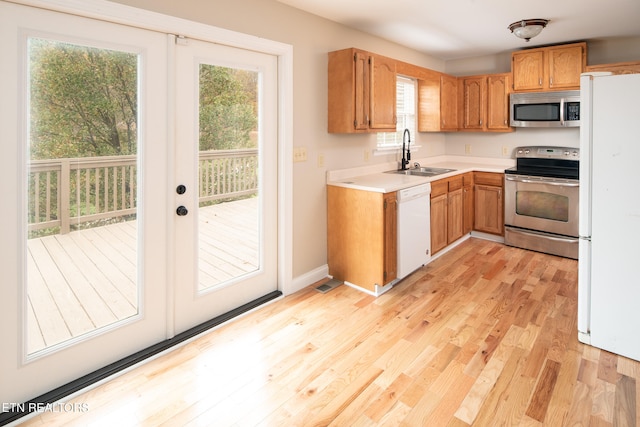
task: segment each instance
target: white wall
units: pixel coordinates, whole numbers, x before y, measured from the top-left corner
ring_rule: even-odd
[[[350,47],[356,47],[417,65],[457,75],[502,72],[510,71],[510,53],[467,60],[444,62],[399,45],[366,34],[287,6],[274,0],[116,0],[124,4],[290,44],[294,47],[294,146],[307,148],[308,162],[294,163],[293,250],[293,272],[294,278],[315,270],[326,264],[326,202],[325,171],[389,162],[399,158],[398,154],[378,156],[369,155],[375,147],[375,135],[340,135],[327,133],[327,52]],[[448,154],[464,154],[466,145],[471,144],[471,156],[502,157],[502,147],[507,146],[510,153],[515,146],[540,144],[578,146],[578,133],[576,129],[546,130],[519,130],[510,134],[419,133],[411,138],[423,148],[414,151],[415,158]],[[637,39],[620,44],[610,40],[596,43],[597,57],[604,62],[608,58],[618,61],[640,59]],[[324,158],[324,167],[318,167],[318,158],[321,154]]]
[[[489,157],[500,158],[514,158],[514,149],[519,146],[536,145],[542,145],[572,147],[579,147],[579,128],[547,129],[518,128],[515,132],[502,134],[494,133],[451,133],[446,136],[446,153],[452,155]],[[466,145],[469,145],[470,153],[466,154]],[[503,155],[503,150],[506,146],[507,156]]]

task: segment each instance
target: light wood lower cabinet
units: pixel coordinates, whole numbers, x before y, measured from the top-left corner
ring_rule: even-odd
[[[328,244],[328,258],[329,274],[338,280],[346,281],[369,291],[376,292],[376,285],[384,286],[397,278],[397,210],[396,193],[380,193],[333,186],[327,186]]]
[[[478,231],[499,235],[504,235],[504,210],[503,189],[504,175],[499,173],[475,172],[474,177],[475,186],[474,190],[475,196],[475,210],[474,229]]]
[[[463,201],[462,180],[462,176],[458,175],[448,179],[448,190],[447,235],[447,243],[450,244],[463,236]]]
[[[442,194],[434,197],[432,192],[430,211],[431,235],[431,250],[433,255],[447,246],[448,238],[447,230],[448,214],[448,193]]]
[[[473,230],[474,214],[474,202],[473,179],[473,173],[469,172],[471,173],[466,173],[462,176],[463,180],[463,185],[462,189],[463,193],[463,235],[469,233]]]
[[[431,182],[431,250],[433,255],[471,231],[473,224],[473,215],[472,182],[473,176],[471,172],[440,180]]]

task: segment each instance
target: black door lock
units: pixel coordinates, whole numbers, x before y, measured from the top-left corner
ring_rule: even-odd
[[[179,206],[176,210],[177,215],[180,216],[186,216],[188,212],[187,208],[184,206]]]
[[[186,191],[186,186],[184,185],[178,185],[176,189],[177,194],[183,195]]]

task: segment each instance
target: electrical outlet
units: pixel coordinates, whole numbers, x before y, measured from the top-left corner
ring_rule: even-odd
[[[369,150],[365,150],[364,153],[364,161],[367,162],[369,161],[370,157],[370,155]]]
[[[508,156],[508,148],[505,146],[503,146],[502,149],[502,155],[504,156]]]
[[[307,161],[307,152],[305,147],[294,147],[293,154],[294,159],[292,160],[295,162],[303,162]]]
[[[317,164],[318,168],[323,168],[325,163],[324,153],[319,153],[318,156],[317,160]]]
[[[471,154],[471,145],[469,144],[465,144],[465,154]]]

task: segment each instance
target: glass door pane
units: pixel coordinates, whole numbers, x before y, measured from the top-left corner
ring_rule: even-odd
[[[32,354],[92,332],[138,314],[137,257],[138,121],[138,54],[33,37],[28,40],[28,89],[27,222],[27,353]]]
[[[260,266],[258,187],[259,183],[258,165],[259,105],[258,72],[208,64],[199,64],[199,148],[198,175],[199,197],[199,290],[203,291],[229,282],[258,270]]]

